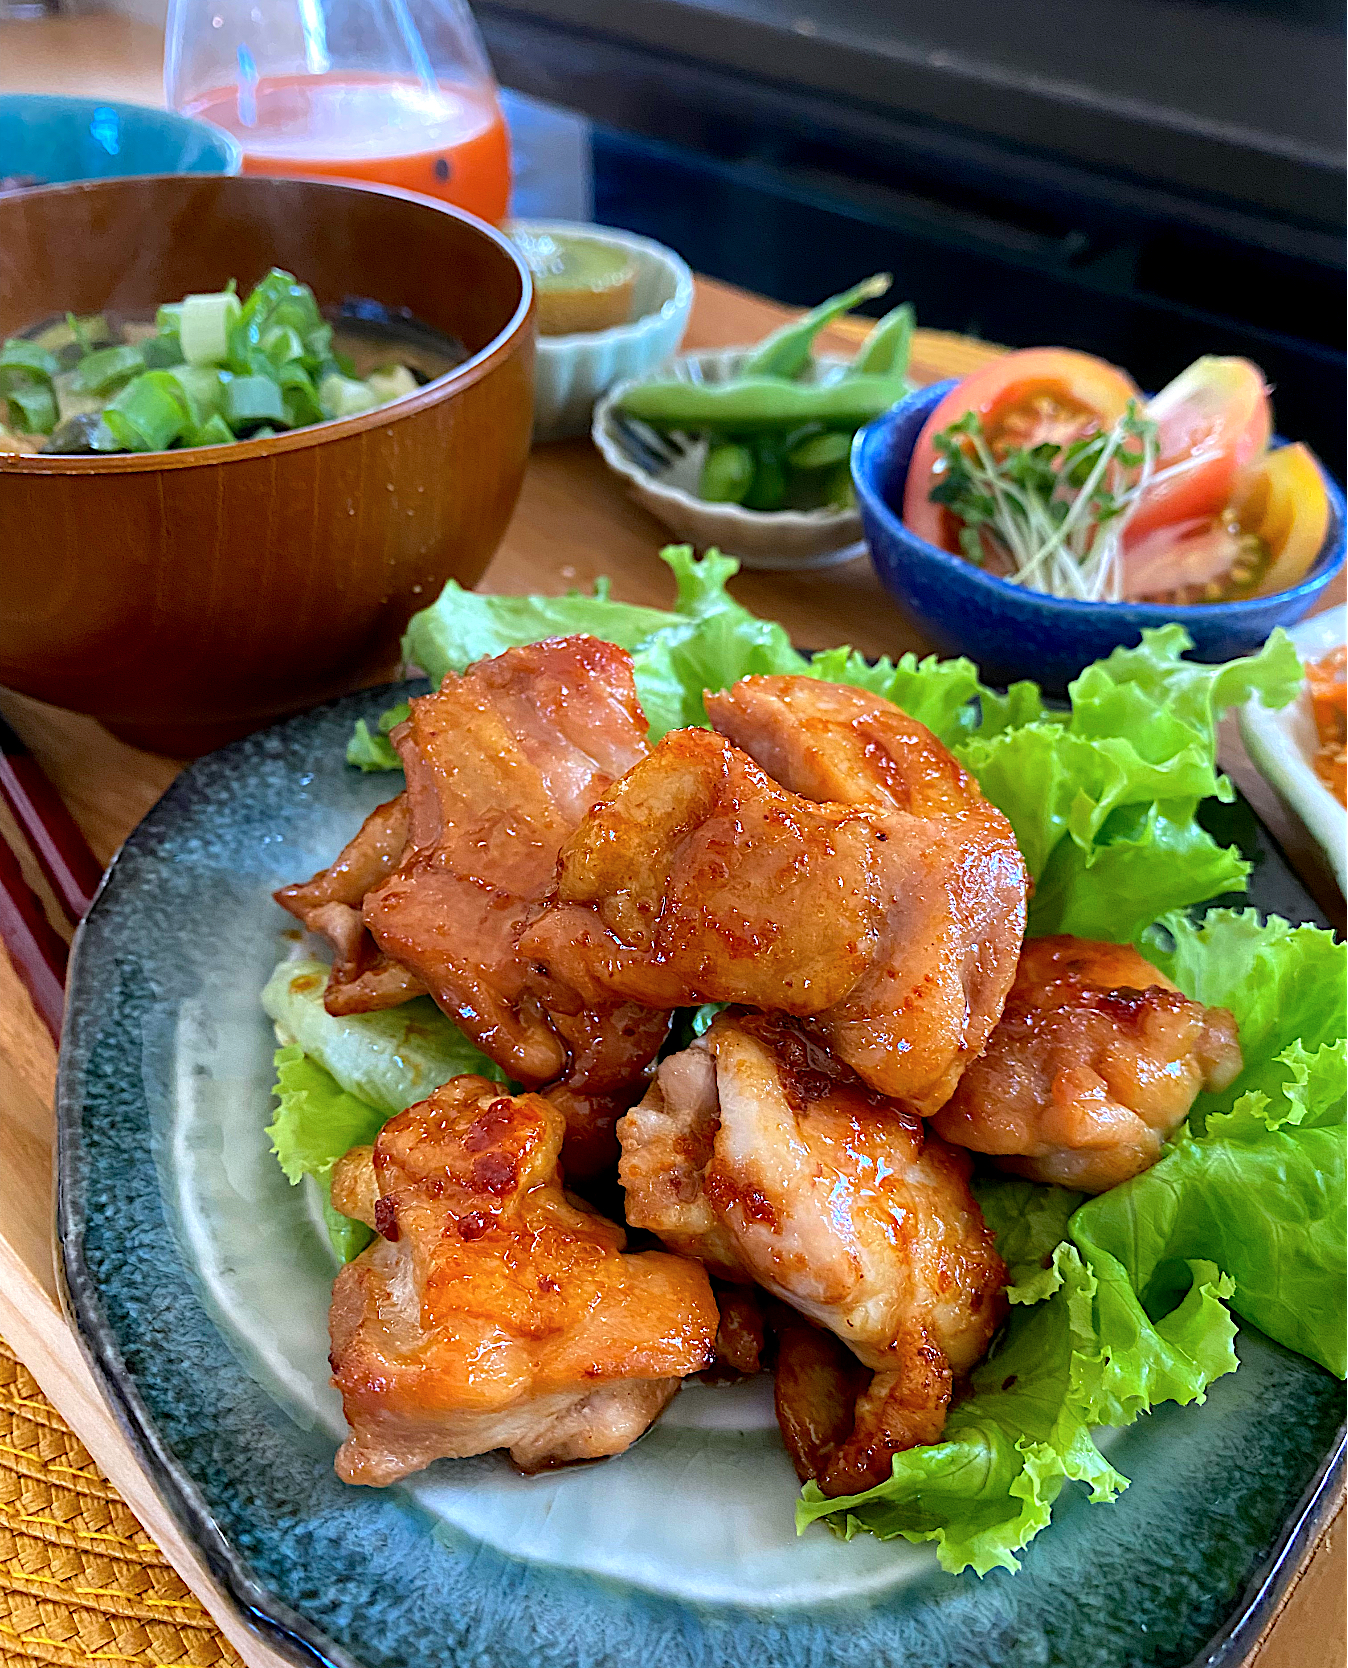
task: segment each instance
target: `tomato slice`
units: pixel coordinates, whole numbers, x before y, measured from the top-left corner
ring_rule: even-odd
[[[1214,517],[1226,509],[1237,495],[1242,472],[1265,452],[1271,433],[1271,413],[1262,371],[1245,359],[1208,356],[1198,359],[1149,402],[1145,414],[1158,425],[1158,470],[1186,459],[1192,460],[1184,471],[1147,489],[1134,507],[1122,537],[1125,551],[1143,542],[1159,528]]]
[[[1091,355],[1060,348],[1037,348],[1013,352],[991,362],[961,381],[935,407],[918,437],[908,472],[902,519],[912,532],[945,549],[958,553],[958,521],[942,506],[931,502],[929,494],[945,469],[935,449],[933,438],[972,410],[979,414],[993,451],[1052,440],[1062,444],[1112,425],[1124,412],[1130,399],[1141,400],[1138,388],[1124,372]]]
[[[1271,551],[1272,561],[1255,594],[1268,596],[1292,588],[1304,578],[1322,549],[1328,529],[1329,503],[1323,476],[1314,456],[1304,444],[1292,444],[1267,454],[1237,507],[1242,526],[1260,537]]]

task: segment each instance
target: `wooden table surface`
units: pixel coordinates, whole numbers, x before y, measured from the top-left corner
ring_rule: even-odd
[[[55,1054],[7,960],[0,956],[0,1183],[0,1327],[105,1471],[250,1663],[270,1666],[278,1661],[233,1618],[150,1489],[93,1385],[57,1307],[51,1243],[52,1100]],[[655,553],[666,537],[662,528],[619,489],[587,441],[538,449],[531,462],[517,511],[481,586],[485,590],[559,592],[607,574],[619,598],[667,606],[673,588]],[[178,772],[179,762],[127,747],[90,720],[0,691],[0,711],[23,737],[70,807],[98,857],[105,862]],[[76,91],[159,102],[159,32],[123,18],[100,16],[0,24],[0,90]],[[816,648],[849,641],[870,655],[929,647],[884,593],[865,558],[814,575],[743,574],[732,587],[746,606],[782,621],[797,641]],[[1261,1668],[1329,1668],[1344,1662],[1343,1511],[1252,1659]],[[688,347],[714,347],[755,340],[785,314],[783,308],[724,286],[701,281],[686,342]],[[1271,824],[1324,905],[1340,912],[1343,904],[1312,843],[1291,823],[1245,760],[1232,730],[1223,737],[1223,760]],[[920,333],[914,369],[923,381],[971,369],[990,349],[933,333]],[[1342,605],[1341,586],[1330,605]]]

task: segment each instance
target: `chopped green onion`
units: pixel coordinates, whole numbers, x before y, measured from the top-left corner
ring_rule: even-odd
[[[374,409],[379,401],[367,383],[336,373],[328,373],[319,385],[319,398],[324,414],[330,418],[353,416]]]
[[[55,355],[34,341],[23,338],[9,338],[0,347],[0,389],[17,385],[27,380],[49,381],[59,368]]]
[[[372,371],[365,381],[380,404],[385,404],[415,392],[419,386],[411,371],[405,365],[395,364]]]
[[[130,345],[116,345],[94,351],[84,357],[77,368],[74,385],[78,391],[96,394],[107,393],[145,369],[144,360],[138,348]]]
[[[188,365],[170,367],[166,372],[184,392],[193,423],[199,426],[205,424],[211,416],[223,413],[225,405],[225,389],[230,378],[228,373],[213,367]]]
[[[66,312],[65,324],[69,339],[74,341],[84,353],[92,352],[96,347],[110,344],[113,339],[111,330],[105,317],[101,314],[82,317]],[[44,332],[39,339],[45,347],[57,345],[47,340],[48,332]]]
[[[278,367],[303,358],[305,354],[305,344],[297,330],[287,323],[270,327],[263,336],[260,343],[261,351],[270,364]]]
[[[58,414],[56,400],[50,386],[45,383],[29,383],[9,391],[7,397],[13,426],[22,432],[49,434],[56,424]]]
[[[282,393],[277,383],[262,375],[234,376],[225,387],[224,400],[224,418],[236,432],[242,427],[262,422],[286,424],[287,420]]]
[[[157,333],[178,335],[180,330],[182,303],[163,304],[157,309],[155,322]]]
[[[276,373],[276,380],[281,389],[289,427],[299,427],[321,421],[324,415],[313,382],[300,364],[293,362],[282,366]]]
[[[183,443],[189,447],[197,447],[232,443],[236,438],[223,416],[218,413],[213,413],[206,422],[190,431]]]
[[[180,340],[176,332],[161,332],[145,339],[138,344],[147,369],[159,369],[182,365],[184,361]]]
[[[333,328],[329,323],[323,322],[311,328],[306,334],[305,341],[307,357],[316,363],[320,363],[332,356]]]
[[[126,385],[105,411],[103,420],[123,450],[136,452],[163,451],[183,435],[191,421],[186,395],[170,371],[152,371],[144,373]]]
[[[236,293],[227,291],[189,295],[182,302],[179,323],[179,336],[184,357],[189,364],[200,365],[223,364],[229,357],[231,327],[238,321],[242,309]]]

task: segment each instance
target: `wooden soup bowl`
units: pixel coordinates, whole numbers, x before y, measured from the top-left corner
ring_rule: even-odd
[[[243,294],[273,265],[294,273],[326,307],[350,296],[371,298],[463,341],[471,356],[463,365],[388,407],[286,434],[200,450],[98,457],[0,454],[0,685],[97,717],[134,744],[191,755],[338,693],[391,674],[405,622],[452,578],[472,587],[496,550],[519,493],[530,442],[534,343],[532,289],[526,267],[506,237],[470,216],[407,193],[330,182],[257,177],[164,176],[88,182],[0,197],[0,338],[66,309],[84,315],[110,308],[150,316],[157,304],[237,280]]]

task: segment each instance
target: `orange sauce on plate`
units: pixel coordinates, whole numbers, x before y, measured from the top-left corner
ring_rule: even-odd
[[[1315,763],[1317,773],[1342,804],[1348,806],[1348,704],[1346,700],[1348,668],[1348,646],[1341,645],[1318,661],[1307,664],[1306,678],[1315,718],[1319,742]]]

